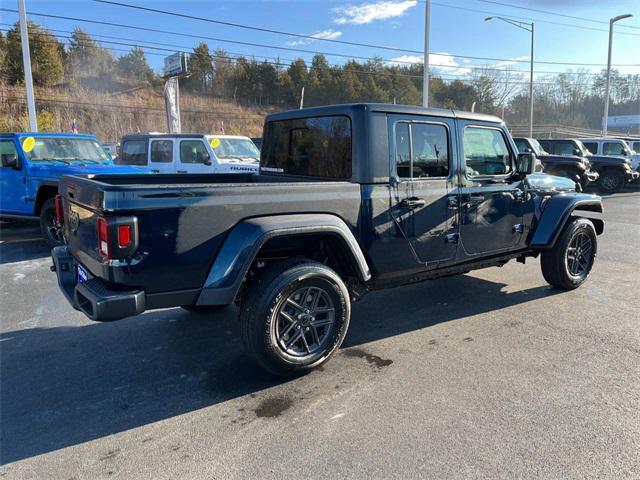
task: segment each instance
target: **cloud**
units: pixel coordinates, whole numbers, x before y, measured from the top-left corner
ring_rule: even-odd
[[[506,67],[511,65],[520,64],[525,60],[529,60],[531,58],[528,56],[523,56],[519,57],[516,57],[490,65],[491,68],[497,68]]]
[[[320,39],[333,40],[339,38],[342,34],[342,32],[330,29],[326,29],[309,35],[315,39]],[[301,39],[293,41],[287,42],[286,45],[291,46],[305,45],[313,42],[315,40],[309,39]]]
[[[472,71],[470,68],[460,65],[454,56],[445,52],[429,53],[430,70],[439,72],[443,74],[456,75],[462,75],[470,73]],[[419,55],[403,55],[392,59],[386,64],[391,65],[405,65],[419,63],[423,63],[423,56]]]
[[[370,3],[365,3],[358,5],[350,5],[343,7],[338,7],[331,9],[336,15],[333,20],[338,25],[347,24],[367,24],[377,20],[386,20],[404,15],[407,10],[416,6],[417,0],[386,0]]]

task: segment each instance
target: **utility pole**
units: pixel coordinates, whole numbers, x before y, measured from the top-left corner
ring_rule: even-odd
[[[27,97],[27,102],[29,121],[30,131],[37,132],[37,121],[32,77],[30,53],[26,12],[25,0],[18,0],[20,30],[23,61],[24,75]]]
[[[424,42],[424,59],[423,82],[423,100],[422,104],[426,109],[429,105],[429,47],[430,25],[430,0],[425,0],[425,19]]]
[[[605,100],[604,107],[604,111],[602,123],[602,135],[607,137],[608,129],[608,114],[609,108],[610,86],[610,75],[612,55],[612,49],[613,29],[614,23],[620,20],[632,17],[632,14],[623,14],[610,19],[609,30],[608,57],[606,75]]]
[[[302,86],[301,95],[299,109],[303,109],[304,107],[304,98],[305,88],[303,87]]]

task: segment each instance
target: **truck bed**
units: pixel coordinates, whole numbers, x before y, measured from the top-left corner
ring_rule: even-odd
[[[116,175],[87,177],[71,176],[62,178],[60,189],[65,216],[65,234],[72,253],[93,275],[119,288],[145,288],[147,293],[196,289],[201,287],[221,245],[229,231],[242,220],[259,216],[299,213],[332,213],[343,219],[356,236],[361,203],[360,185],[344,181],[308,181],[283,177],[239,174],[235,175]],[[127,259],[105,261],[99,254],[97,248],[97,217],[136,216],[138,225],[138,249]],[[167,264],[178,268],[179,274],[173,269],[167,269]]]

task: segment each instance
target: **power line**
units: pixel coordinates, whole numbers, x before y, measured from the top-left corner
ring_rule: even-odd
[[[203,40],[208,40],[241,45],[311,54],[315,55],[319,54],[350,59],[379,60],[400,63],[406,63],[403,61],[391,59],[387,60],[374,57],[365,57],[340,53],[301,49],[297,48],[255,43],[198,35],[189,34],[145,27],[134,25],[129,25],[103,21],[34,12],[26,12],[31,16],[50,18],[90,23],[151,32],[182,36]],[[430,53],[430,55],[500,62],[505,61],[515,63],[529,63],[529,60],[518,60],[502,58],[482,57],[459,55],[444,53]],[[535,60],[534,63],[539,64],[604,67],[606,64],[585,63],[550,61],[543,61]],[[464,68],[464,65],[456,66],[437,65],[432,63],[432,65],[444,68]],[[618,67],[627,66],[640,66],[640,64],[617,64],[612,66]],[[13,13],[17,13],[17,10],[4,8],[0,8],[0,11],[4,11]],[[407,53],[417,53],[422,54],[422,51],[414,50],[403,50]],[[419,62],[405,62],[414,64]]]
[[[175,51],[175,48],[182,49],[188,49],[193,48],[179,45],[141,40],[97,34],[90,32],[84,32],[92,37],[96,37],[134,42],[133,44],[121,44],[128,46],[142,46],[141,42],[153,45],[159,45],[165,47],[174,47],[171,49],[161,49],[167,51]],[[440,68],[466,69],[486,71],[495,71],[499,72],[524,74],[529,72],[522,70],[514,70],[487,66],[469,65],[457,66],[431,63],[432,66]],[[543,71],[534,73],[539,75],[560,74],[564,74],[588,76],[598,76],[598,73],[580,72]],[[403,61],[388,59],[379,59],[391,64],[396,63],[412,65],[422,65],[422,62],[408,61]],[[288,59],[258,55],[251,57],[290,62],[294,62],[296,59]],[[47,29],[54,32],[73,34],[73,31],[54,29]],[[244,53],[230,52],[225,52],[230,55],[246,57]],[[375,58],[366,57],[355,57],[360,59],[373,60]],[[213,58],[225,58],[227,57],[211,54]],[[14,25],[7,23],[0,23],[0,25],[4,25],[10,27]],[[57,37],[70,39],[71,37],[60,35]],[[100,40],[104,43],[109,43],[120,44],[117,42],[111,42]],[[460,76],[455,76],[451,79],[464,78]],[[184,53],[191,53],[190,51],[184,50],[180,50]],[[111,47],[108,48],[112,50],[118,50]],[[50,35],[44,32],[39,34]],[[5,32],[9,29],[1,29]],[[119,51],[128,51],[119,49]],[[337,64],[333,67],[339,67]],[[396,75],[403,75],[399,73]]]
[[[442,7],[483,14],[486,15],[497,15],[517,21],[522,20],[531,22],[532,21],[539,23],[543,23],[560,26],[586,30],[603,32],[607,33],[608,29],[599,28],[573,24],[554,21],[532,17],[526,17],[509,14],[503,12],[499,12],[475,9],[476,8],[465,7],[436,2],[432,2],[432,5],[436,5]],[[619,30],[614,32],[615,34],[635,36],[640,36],[640,34],[628,32],[620,32]],[[425,0],[418,0],[424,4]]]
[[[573,19],[583,21],[608,25],[610,23],[607,21],[594,19],[565,14],[562,13],[545,10],[528,7],[501,2],[493,0],[475,0],[483,3],[499,5],[504,6],[511,8],[530,11],[561,17]],[[618,25],[621,27],[636,29],[640,29],[640,26],[628,25]]]
[[[95,2],[114,5],[138,10],[201,21],[251,30],[304,38],[334,43],[343,43],[371,48],[382,49],[400,52],[417,53],[421,54],[423,50],[414,50],[364,43],[360,43],[348,42],[336,39],[318,38],[308,35],[304,35],[242,24],[222,21],[213,19],[164,10],[146,7],[108,0],[91,0]],[[499,59],[484,57],[467,56],[451,54],[446,54],[454,57],[492,61],[503,61],[507,59]],[[535,63],[560,64],[567,64],[589,66],[604,66],[604,64],[584,64],[564,62],[545,62],[539,61]],[[436,53],[430,53],[430,55],[441,55]],[[527,63],[529,61],[520,61]]]
[[[323,71],[329,71],[341,73],[352,73],[358,75],[366,75],[386,77],[402,77],[414,79],[422,79],[422,75],[416,75],[397,72],[376,72],[372,71],[348,69],[341,65],[328,66],[326,67],[314,67],[318,70]],[[174,48],[165,48],[153,46],[142,45],[139,43],[129,43],[101,40],[102,44],[103,43],[142,48],[143,50],[147,49],[158,50],[168,52],[174,52],[178,49],[188,49],[189,47],[168,44],[164,44],[157,42],[147,42],[172,47]],[[278,67],[284,67],[302,69],[308,69],[306,65],[296,65],[279,62],[270,62],[265,60],[264,63]],[[444,80],[449,80],[474,81],[473,77],[438,75],[438,77]],[[500,85],[529,85],[527,81],[506,80],[496,80]],[[33,35],[39,35],[63,38],[70,40],[72,36],[56,35],[46,32],[34,32]],[[534,85],[552,85],[557,83],[557,79],[553,81],[534,81]],[[589,83],[563,83],[567,86],[593,86]],[[211,54],[211,58],[217,58],[233,60],[238,60],[238,58],[229,57]],[[92,48],[104,48],[87,42],[83,47]],[[180,52],[190,54],[190,50],[177,50]],[[164,55],[152,52],[144,52],[148,54]],[[626,85],[631,86],[636,84],[620,84],[620,86]],[[62,42],[66,47],[72,44]],[[8,31],[8,29],[0,29],[0,31]],[[137,41],[120,38],[124,40]],[[108,47],[113,50],[117,50],[111,47]],[[498,69],[495,71],[504,71]]]

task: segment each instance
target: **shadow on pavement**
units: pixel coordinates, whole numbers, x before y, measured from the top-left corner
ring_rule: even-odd
[[[251,361],[240,343],[236,307],[230,307],[227,311],[212,318],[175,309],[152,312],[114,323],[92,323],[84,326],[24,329],[0,335],[0,372],[2,380],[0,421],[2,433],[0,463],[9,463],[155,422],[279,385],[287,381],[267,375]],[[425,328],[433,325],[546,297],[558,293],[545,286],[511,293],[503,292],[503,284],[468,276],[461,276],[375,293],[354,306],[352,322],[345,346],[353,346]]]
[[[50,249],[42,237],[38,223],[28,222],[2,221],[0,224],[0,264],[4,264],[37,259],[45,257],[50,255]]]

